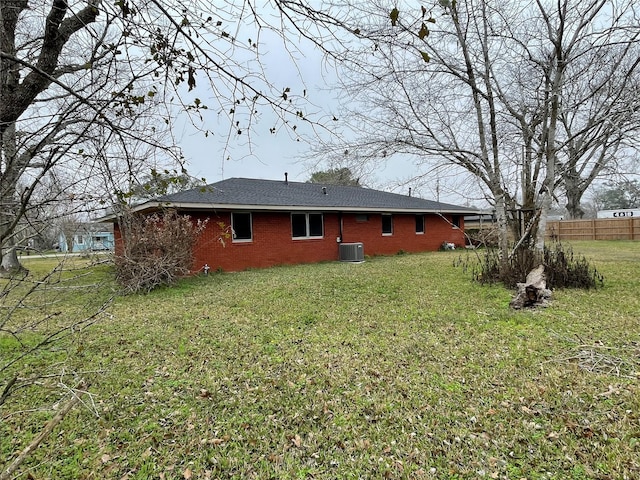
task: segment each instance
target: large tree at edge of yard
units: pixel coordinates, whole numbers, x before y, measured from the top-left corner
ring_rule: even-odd
[[[340,116],[349,120],[354,134],[341,141],[318,148],[319,152],[333,152],[336,159],[348,151],[361,162],[400,155],[411,155],[424,172],[447,168],[466,173],[480,185],[495,210],[500,233],[500,249],[505,260],[512,254],[508,232],[516,234],[516,244],[540,252],[543,247],[547,214],[553,203],[566,194],[571,215],[580,216],[578,204],[586,188],[599,176],[616,167],[618,147],[623,143],[634,143],[640,128],[638,85],[640,78],[640,28],[635,8],[630,1],[595,0],[587,2],[564,0],[555,3],[475,0],[465,2],[451,0],[430,9],[375,1],[351,5],[363,42],[345,54],[347,65],[340,80],[348,93],[342,105],[350,105]]]
[[[0,238],[3,266],[9,270],[17,266],[14,247],[16,230],[34,202],[42,185],[53,180],[64,187],[66,202],[71,195],[83,205],[113,202],[113,198],[90,198],[96,190],[126,190],[140,173],[167,168],[181,170],[181,159],[170,130],[176,112],[187,112],[196,124],[204,110],[214,109],[227,126],[220,135],[250,137],[260,111],[268,110],[276,112],[275,124],[263,126],[275,132],[282,125],[294,132],[297,122],[313,122],[306,114],[306,91],[267,78],[261,60],[266,47],[262,40],[267,34],[293,63],[292,49],[303,48],[298,40],[305,36],[308,47],[322,48],[341,23],[300,2],[280,1],[258,6],[253,0],[230,0],[214,4],[197,0],[186,3],[169,0],[103,2],[99,0],[52,0],[37,2],[6,0],[0,3]],[[107,185],[96,186],[98,176]],[[205,125],[203,134],[212,134]]]
[[[142,172],[182,167],[170,130],[176,111],[188,112],[197,121],[204,110],[215,109],[228,128],[224,135],[250,136],[259,112],[266,109],[276,113],[275,123],[264,127],[275,132],[281,125],[293,132],[298,122],[314,122],[305,115],[306,93],[269,79],[261,65],[264,32],[275,34],[286,57],[299,48],[302,37],[320,49],[342,23],[303,3],[284,1],[258,5],[252,0],[214,2],[161,0],[145,2],[86,0],[1,0],[0,5],[0,255],[2,259],[1,273],[7,273],[1,297],[0,335],[11,342],[11,353],[0,362],[0,405],[4,417],[11,395],[53,389],[58,400],[71,391],[73,401],[67,402],[40,433],[15,458],[7,458],[0,473],[0,478],[10,478],[88,387],[64,361],[49,363],[48,352],[103,317],[114,292],[100,285],[74,285],[74,281],[92,272],[69,273],[65,260],[38,279],[26,274],[18,260],[15,246],[27,229],[38,232],[34,220],[44,212],[54,212],[61,217],[78,214],[85,216],[96,208],[119,201]],[[69,293],[87,300],[76,314],[54,319],[50,306]],[[34,412],[50,409],[48,396],[32,395]],[[34,356],[42,359],[34,371],[28,360]],[[27,304],[29,315],[20,315]],[[161,155],[168,164],[158,163]]]

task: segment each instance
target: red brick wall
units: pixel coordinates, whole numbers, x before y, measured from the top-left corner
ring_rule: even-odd
[[[253,212],[252,217],[252,232],[253,238],[251,242],[234,242],[222,229],[229,226],[231,221],[230,213],[220,213],[216,216],[211,215],[205,231],[203,233],[195,253],[194,269],[201,269],[205,263],[213,270],[220,268],[226,271],[235,271],[251,268],[258,268],[284,264],[313,263],[328,260],[336,260],[338,256],[338,244],[335,239],[339,236],[337,214],[324,214],[324,237],[319,239],[291,239],[291,218],[289,212],[269,212],[257,213]],[[197,216],[193,218],[206,218],[206,215]]]
[[[249,268],[258,268],[284,264],[313,263],[323,261],[333,261],[339,258],[340,215],[336,213],[324,213],[324,237],[320,239],[292,239],[290,212],[254,212],[252,216],[253,238],[251,242],[233,242],[230,237],[225,236],[223,229],[230,225],[230,213],[220,213],[216,216],[209,216],[209,220],[195,253],[194,270],[201,269],[205,263],[213,270],[220,268],[225,271],[237,271]],[[342,243],[363,242],[365,255],[382,255],[395,254],[399,251],[414,252],[437,250],[444,242],[452,242],[458,245],[464,245],[464,237],[461,229],[454,228],[441,217],[434,215],[425,215],[425,234],[415,234],[415,215],[393,215],[393,234],[389,236],[382,236],[381,214],[369,214],[367,222],[357,222],[355,214],[342,214]],[[206,214],[193,218],[207,218]]]
[[[382,235],[381,214],[368,214],[368,221],[357,221],[356,214],[324,213],[324,237],[319,239],[291,239],[291,218],[289,212],[252,212],[252,232],[253,238],[251,242],[234,242],[230,235],[231,214],[225,211],[214,214],[191,213],[192,219],[208,219],[208,223],[200,238],[194,254],[193,271],[201,271],[206,263],[211,270],[238,271],[250,268],[260,268],[283,264],[311,263],[338,260],[339,256],[340,218],[342,222],[342,243],[363,242],[365,255],[386,255],[395,254],[399,251],[414,252],[437,250],[445,241],[464,246],[464,237],[461,229],[456,228],[437,215],[425,215],[425,234],[415,234],[415,214],[393,214],[393,235]],[[115,225],[116,253],[120,248],[120,231]]]
[[[451,242],[457,245],[464,245],[464,237],[461,229],[456,228],[439,216],[435,215],[425,215],[424,220],[425,227],[423,234],[416,234],[415,229],[416,225],[415,214],[394,214],[392,217],[393,235],[382,235],[382,214],[368,214],[368,221],[357,221],[357,214],[343,214],[343,243],[362,242],[365,255],[384,255],[395,254],[401,250],[407,252],[434,251],[439,249],[443,242]],[[450,223],[451,218],[447,217]]]

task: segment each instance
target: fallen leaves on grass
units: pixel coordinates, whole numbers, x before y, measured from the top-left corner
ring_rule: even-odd
[[[302,440],[300,436],[296,434],[295,436],[291,438],[291,441],[295,447],[300,448],[302,447]]]

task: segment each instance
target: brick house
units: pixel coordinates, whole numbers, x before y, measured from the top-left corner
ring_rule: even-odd
[[[474,209],[436,202],[419,198],[359,187],[293,182],[283,181],[237,178],[228,179],[207,186],[157,198],[135,207],[133,212],[142,214],[168,207],[189,215],[195,220],[207,218],[208,222],[195,248],[193,270],[200,271],[206,266],[214,270],[235,271],[279,265],[341,260],[358,261],[365,255],[388,255],[403,252],[435,251],[445,242],[464,246],[464,215],[478,212]],[[121,239],[121,233],[116,222],[115,226],[116,248]]]

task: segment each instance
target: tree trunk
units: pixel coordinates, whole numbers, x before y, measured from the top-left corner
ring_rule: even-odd
[[[564,182],[567,201],[566,207],[568,216],[571,219],[582,219],[585,213],[580,205],[582,197],[584,193],[584,189],[580,187],[580,177],[573,167],[568,167],[567,170],[564,174]]]
[[[0,274],[4,276],[13,274],[13,273],[22,269],[22,267],[18,259],[15,247],[15,240],[13,236],[16,226],[16,211],[19,209],[16,201],[16,186],[19,179],[19,175],[12,171],[7,166],[0,174],[2,181],[0,185],[0,207],[3,209],[0,212],[0,246],[2,259],[0,263]],[[5,132],[0,136],[0,159],[4,165],[16,165],[16,132],[15,123],[6,126]]]
[[[20,262],[17,255],[17,251],[15,245],[12,245],[11,247],[2,252],[2,259],[0,265],[0,277],[8,277],[12,276],[21,271],[26,271]],[[9,243],[13,243],[12,241]]]
[[[548,86],[551,91],[549,121],[545,134],[545,159],[546,173],[545,178],[542,184],[539,219],[533,244],[536,252],[542,255],[544,251],[544,245],[546,232],[547,218],[551,208],[555,186],[556,172],[556,159],[557,153],[556,138],[556,134],[559,112],[560,96],[564,74],[564,65],[561,48],[561,39],[558,39],[556,45],[557,66],[553,79]]]
[[[535,251],[541,254],[544,250],[544,245],[546,232],[547,220],[549,212],[551,208],[552,202],[552,196],[549,192],[545,192],[542,196],[540,211],[537,228],[535,240]]]
[[[65,237],[66,251],[68,253],[72,253],[74,246],[74,240],[76,235],[80,229],[80,221],[70,216],[69,218],[64,220],[61,227],[62,228],[63,236]],[[62,246],[60,246],[61,251],[63,251]]]
[[[11,271],[22,268],[17,256],[17,251],[15,246],[8,249],[3,253],[2,257],[2,261],[0,265],[0,269],[4,271]]]
[[[528,274],[525,283],[517,283],[518,291],[516,295],[510,303],[510,307],[516,309],[520,309],[528,307],[547,306],[552,295],[551,291],[546,288],[546,280],[544,270],[544,266],[540,265]]]
[[[73,233],[68,233],[70,234],[65,234],[66,248],[67,248],[66,252],[68,253],[72,253],[73,252],[74,242],[74,237]]]
[[[509,255],[508,225],[507,217],[505,196],[504,191],[495,195],[496,201],[495,207],[496,209],[496,219],[498,230],[498,244],[501,263],[507,262]]]
[[[568,200],[566,206],[567,212],[569,219],[581,219],[584,217],[585,211],[581,208],[580,201],[582,194],[576,195],[571,195],[567,188],[567,198]]]

